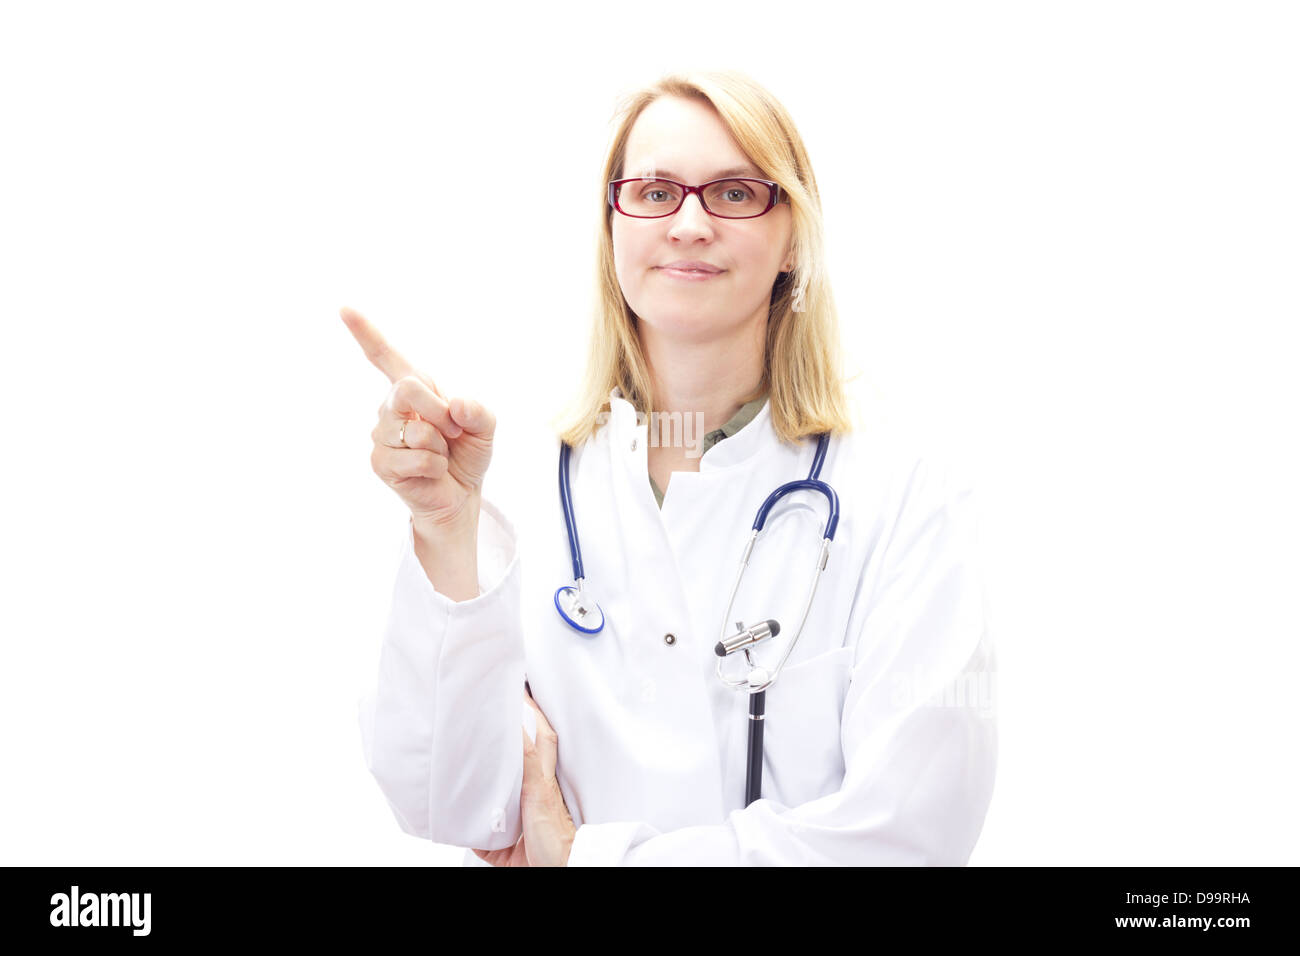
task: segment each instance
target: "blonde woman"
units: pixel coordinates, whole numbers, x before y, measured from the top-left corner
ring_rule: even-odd
[[[531,496],[509,516],[482,495],[497,419],[477,401],[445,396],[351,309],[342,318],[392,386],[373,433],[372,467],[412,510],[374,693],[361,702],[365,757],[403,831],[466,849],[467,865],[822,865],[965,864],[981,830],[996,774],[996,732],[988,687],[993,661],[976,558],[975,515],[970,489],[956,474],[884,424],[857,422],[842,378],[836,314],[824,265],[820,199],[809,158],[790,116],[771,94],[743,74],[671,74],[625,100],[593,201],[599,203],[598,300],[582,387],[530,481]],[[741,559],[756,525],[762,525],[738,583]]]

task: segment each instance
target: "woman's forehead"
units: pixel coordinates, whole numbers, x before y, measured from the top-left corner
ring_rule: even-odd
[[[664,97],[648,105],[631,128],[625,148],[624,177],[658,175],[666,178],[699,177],[715,178],[742,174],[757,175],[758,171],[748,159],[710,106],[677,97]]]
[[[721,168],[709,165],[705,159],[698,157],[673,164],[660,164],[653,160],[625,164],[624,178],[635,178],[640,177],[670,179],[680,181],[696,180],[704,182],[733,177],[761,178],[760,170],[747,162]]]

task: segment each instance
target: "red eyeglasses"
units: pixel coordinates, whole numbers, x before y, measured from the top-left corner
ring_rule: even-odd
[[[696,186],[691,186],[664,179],[634,178],[611,181],[608,185],[608,202],[618,213],[635,218],[661,218],[673,215],[680,209],[689,194],[696,193],[705,212],[716,217],[730,219],[754,218],[769,212],[779,201],[781,190],[776,182],[754,179],[722,179]]]

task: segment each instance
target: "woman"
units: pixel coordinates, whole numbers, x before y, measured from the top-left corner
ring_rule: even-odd
[[[968,489],[885,427],[854,428],[838,367],[837,322],[823,265],[819,195],[802,141],[785,110],[762,88],[735,72],[668,76],[628,100],[603,170],[599,301],[583,392],[537,470],[533,498],[514,513],[537,523],[522,531],[480,492],[491,455],[496,418],[476,401],[441,396],[433,380],[412,369],[358,314],[344,309],[344,321],[394,385],[374,431],[373,468],[412,508],[375,694],[361,702],[366,760],[406,833],[467,848],[466,864],[523,865],[680,864],[965,864],[982,826],[995,775],[996,733],[985,693],[993,661],[975,555],[974,511]],[[748,801],[749,694],[718,679],[718,639],[772,619],[782,627],[753,654],[770,671],[790,652],[766,695],[760,799]],[[739,559],[757,511],[774,488],[812,474],[821,433],[830,434],[819,477],[840,495],[839,527],[802,629],[798,625],[821,554],[829,501],[811,488],[789,493],[771,510],[727,615]],[[556,585],[573,583],[574,564],[556,480],[561,440],[568,444],[571,498],[585,574],[581,616]],[[744,652],[723,661],[727,677],[746,676]]]

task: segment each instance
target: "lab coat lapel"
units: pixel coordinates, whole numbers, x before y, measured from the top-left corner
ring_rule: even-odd
[[[675,472],[666,491],[662,520],[686,596],[696,640],[707,648],[696,660],[712,714],[723,786],[723,815],[743,805],[748,695],[719,681],[712,646],[721,637],[722,619],[755,516],[764,499],[779,485],[807,476],[816,443],[782,444],[772,425],[767,403],[748,425],[704,453],[698,472]],[[796,492],[784,498],[769,519],[760,553],[750,561],[766,566],[746,574],[730,618],[750,624],[773,616],[792,628],[807,578],[819,548],[822,505],[811,492]],[[783,576],[771,566],[787,565],[798,582],[773,594],[762,585]],[[800,658],[811,649],[812,640],[801,637]],[[732,661],[726,672],[734,676],[739,662]]]
[[[579,526],[596,529],[582,538],[584,565],[607,617],[606,631],[596,637],[619,641],[625,674],[620,676],[621,698],[612,704],[626,710],[635,739],[623,743],[640,748],[641,765],[654,769],[633,779],[617,774],[592,772],[587,778],[620,788],[622,805],[641,803],[644,818],[665,830],[717,821],[723,777],[718,750],[710,732],[714,726],[712,693],[699,662],[707,656],[708,635],[698,632],[673,548],[648,481],[648,423],[637,421],[637,412],[616,387],[610,395],[611,415],[579,461],[574,496]],[[593,511],[584,521],[582,500],[600,503],[599,516]],[[586,757],[605,760],[606,771],[613,769],[613,753]]]
[[[712,647],[720,636],[723,615],[753,520],[762,502],[780,484],[807,476],[816,443],[782,444],[773,427],[767,403],[747,426],[705,452],[698,472],[675,471],[660,510],[648,485],[648,424],[637,425],[635,409],[623,399],[612,396],[614,459],[623,461],[626,484],[618,513],[629,516],[641,534],[628,534],[632,565],[631,593],[652,594],[652,600],[642,604],[642,613],[671,593],[684,605],[690,644],[686,656],[699,681],[696,695],[681,703],[703,737],[714,731],[722,815],[742,805],[748,696],[718,680]],[[824,501],[814,492],[800,491],[787,496],[769,518],[762,553],[753,560],[764,566],[747,576],[731,616],[748,624],[774,616],[792,627],[803,597],[806,569],[812,569],[819,547]],[[761,583],[781,578],[774,568],[788,562],[798,573],[799,582],[777,593],[766,592]],[[798,658],[812,652],[816,638],[801,639]],[[672,580],[657,577],[648,569],[672,567]],[[698,702],[707,701],[707,714],[699,715]]]

